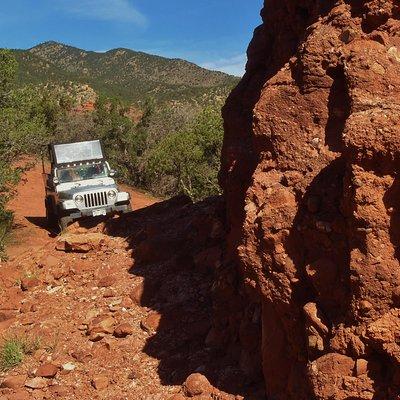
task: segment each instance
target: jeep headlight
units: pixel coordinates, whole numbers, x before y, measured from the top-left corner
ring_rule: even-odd
[[[111,199],[115,199],[117,196],[117,192],[112,190],[110,190],[109,192],[108,190],[107,196]]]
[[[78,195],[75,197],[75,201],[78,205],[79,204],[84,202],[84,199],[82,195]]]

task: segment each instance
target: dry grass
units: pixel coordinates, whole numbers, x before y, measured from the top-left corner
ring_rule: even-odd
[[[39,337],[32,338],[25,336],[13,336],[11,337],[5,338],[0,348],[0,370],[6,371],[13,368],[17,366],[24,360],[25,356],[31,354],[35,351],[40,348],[40,343],[41,341]]]

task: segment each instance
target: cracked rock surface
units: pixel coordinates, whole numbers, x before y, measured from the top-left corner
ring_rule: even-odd
[[[248,51],[249,59],[245,76],[231,95],[224,109],[226,131],[223,152],[223,165],[220,178],[226,194],[228,222],[228,249],[224,264],[242,272],[245,290],[252,293],[252,301],[261,307],[262,339],[259,349],[268,396],[272,399],[395,399],[400,393],[400,371],[398,339],[400,335],[398,314],[400,286],[399,250],[400,238],[400,185],[398,179],[400,160],[400,2],[392,0],[347,1],[285,0],[266,0],[262,12],[263,24],[256,30]]]

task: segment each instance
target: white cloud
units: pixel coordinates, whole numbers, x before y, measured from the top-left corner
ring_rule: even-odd
[[[61,0],[60,5],[63,10],[80,17],[94,20],[111,21],[134,23],[135,24],[142,27],[146,26],[148,22],[146,16],[139,11],[127,0]]]
[[[246,53],[245,54],[238,55],[228,58],[223,58],[216,60],[208,62],[202,63],[201,66],[208,69],[213,70],[221,71],[232,75],[239,76],[243,76],[245,72],[245,67],[247,59]]]

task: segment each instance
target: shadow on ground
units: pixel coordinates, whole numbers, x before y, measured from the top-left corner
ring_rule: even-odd
[[[140,299],[141,305],[151,308],[151,313],[161,317],[159,326],[155,334],[150,336],[143,351],[160,361],[158,372],[163,385],[181,385],[192,372],[200,372],[207,376],[215,387],[228,393],[245,395],[247,400],[259,398],[249,394],[255,387],[247,387],[234,357],[223,348],[212,346],[210,336],[213,312],[213,290],[222,258],[225,237],[224,216],[224,206],[222,198],[216,197],[194,204],[186,197],[177,197],[107,222],[106,227],[107,233],[113,236],[128,237],[129,246],[133,251],[134,264],[130,273],[144,278],[144,287],[134,288],[132,297]]]
[[[48,222],[46,217],[32,217],[28,216],[26,217],[25,217],[27,221],[36,226],[48,232],[49,236],[53,238],[57,236],[58,232],[58,228],[54,226],[50,226]]]

